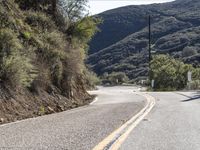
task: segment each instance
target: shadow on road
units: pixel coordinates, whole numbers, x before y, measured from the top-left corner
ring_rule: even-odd
[[[200,100],[200,91],[199,91],[197,92],[196,93],[194,96],[190,96],[180,93],[179,94],[184,96],[188,98],[188,99],[180,101],[182,102],[186,102],[196,100]]]

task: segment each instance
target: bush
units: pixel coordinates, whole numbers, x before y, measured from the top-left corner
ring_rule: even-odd
[[[28,13],[27,11],[27,16],[25,22],[29,24],[29,25],[33,27],[37,27],[40,30],[46,30],[44,31],[54,29],[56,28],[55,24],[51,19],[50,17],[49,17],[45,14],[41,12],[33,12],[29,11]]]
[[[197,54],[197,49],[196,51],[195,47],[185,47],[182,52],[183,57],[187,57],[192,56]]]
[[[76,37],[81,43],[81,44],[85,44],[86,47],[87,41],[88,43],[91,39],[95,34],[95,33],[99,31],[98,27],[96,26],[102,22],[101,19],[99,19],[91,17],[86,17],[84,18],[79,21],[78,21],[70,26],[67,30],[67,34],[70,36]]]
[[[100,79],[99,79],[95,73],[87,69],[85,69],[84,72],[86,84],[88,88],[88,89],[95,88],[95,86],[101,83]]]
[[[126,75],[125,73],[121,72],[113,72],[110,74],[104,75],[103,81],[101,81],[105,84],[107,82],[113,85],[116,85],[126,83],[130,80],[129,79]]]
[[[66,58],[67,60],[67,54],[65,51],[66,45],[66,41],[64,41],[64,39],[63,34],[55,31],[53,32],[46,32],[40,35],[35,41],[39,47],[37,54],[39,57],[41,62],[47,64],[45,65],[49,67],[44,69],[49,69],[49,77],[46,78],[46,80],[48,80],[50,79],[49,83],[53,82],[54,85],[59,86],[62,79],[64,69],[63,66],[63,60],[64,62]],[[41,71],[43,71],[42,69]]]
[[[196,90],[200,89],[200,80],[195,80],[190,83],[188,83],[187,88],[187,89],[192,90]]]
[[[155,87],[153,87],[157,90],[177,90],[185,88],[187,84],[187,73],[188,71],[192,71],[194,68],[190,65],[185,64],[182,62],[178,60],[176,60],[167,55],[158,55],[154,57],[151,63],[151,68],[150,77],[155,80]]]
[[[31,33],[26,31],[22,33],[23,38],[26,38],[24,39],[29,40],[31,37]]]
[[[13,86],[29,86],[33,80],[36,75],[33,67],[26,55],[27,54],[23,53],[23,47],[15,34],[12,30],[8,29],[2,29],[4,30],[0,30],[0,78],[1,82],[4,82],[9,84]]]
[[[195,80],[200,80],[200,68],[197,68],[193,70],[192,74],[192,78]]]

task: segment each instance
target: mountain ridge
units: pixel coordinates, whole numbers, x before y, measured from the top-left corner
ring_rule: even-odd
[[[200,61],[198,56],[194,56],[182,57],[183,50],[189,48],[193,47],[196,53],[195,55],[199,55],[199,40],[198,40],[200,21],[200,12],[197,7],[200,6],[200,2],[196,0],[188,0],[184,1],[180,0],[173,2],[158,4],[135,6],[129,6],[116,9],[99,14],[98,16],[103,18],[104,22],[100,27],[101,32],[94,37],[90,44],[90,48],[88,62],[92,69],[99,75],[103,75],[104,73],[119,72],[124,72],[132,79],[136,78],[140,76],[147,76],[148,70],[148,16],[151,15],[152,21],[152,49],[158,53],[162,53],[169,54],[177,58],[182,59],[186,62],[191,63],[197,66]],[[131,28],[133,24],[133,26],[138,24],[139,21],[139,27],[137,27],[134,32]],[[127,26],[125,22],[127,18],[132,18]],[[121,39],[115,37],[116,34],[120,36]],[[192,62],[193,57],[196,57],[195,62]],[[121,27],[125,24],[124,28],[119,28],[119,23]],[[127,29],[129,31],[122,32]],[[112,25],[112,28],[107,25]],[[106,30],[103,28],[110,28]],[[136,18],[135,16],[141,16]],[[115,21],[117,17],[118,21]],[[142,19],[145,18],[145,21]],[[116,42],[114,41],[119,40]]]

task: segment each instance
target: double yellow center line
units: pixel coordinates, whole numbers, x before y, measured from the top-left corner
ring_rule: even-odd
[[[154,106],[156,101],[155,98],[148,94],[140,92],[136,93],[146,98],[147,101],[145,106],[139,113],[134,116],[119,128],[113,132],[102,141],[96,146],[92,149],[95,150],[118,150],[122,144],[126,139],[131,132],[144,118],[150,112]]]

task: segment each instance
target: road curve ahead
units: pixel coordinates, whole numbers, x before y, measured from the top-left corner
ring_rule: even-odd
[[[200,92],[168,92],[158,93],[149,93],[157,99],[156,105],[146,118],[133,130],[129,136],[121,146],[120,150],[200,150]]]
[[[128,120],[136,114],[144,107],[146,102],[145,98],[133,92],[133,91],[137,91],[137,87],[100,87],[99,91],[91,92],[98,95],[98,99],[90,105],[67,111],[60,113],[39,117],[15,123],[0,126],[0,150],[48,150],[90,150],[93,148],[112,132],[118,128]]]

